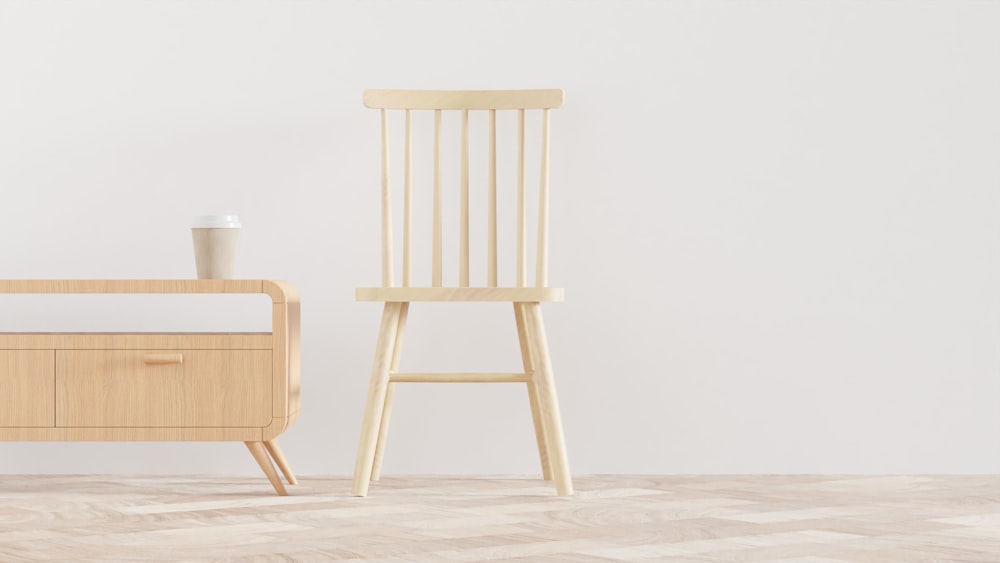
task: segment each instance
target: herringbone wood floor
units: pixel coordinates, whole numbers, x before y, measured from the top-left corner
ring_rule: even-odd
[[[263,478],[227,478],[216,476],[3,476],[0,480],[0,561],[167,560],[218,561],[571,561],[780,561],[784,562],[901,561],[1000,561],[1000,476],[593,476],[576,478],[577,494],[571,498],[555,498],[552,487],[538,480],[523,478],[388,477],[373,486],[369,498],[351,498],[348,478],[301,478],[288,497],[277,497]]]

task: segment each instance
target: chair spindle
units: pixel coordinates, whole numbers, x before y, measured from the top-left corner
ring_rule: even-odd
[[[402,283],[404,287],[410,287],[412,282],[412,139],[411,110],[405,109],[405,154],[404,203],[403,278]]]
[[[489,154],[488,187],[489,212],[488,223],[488,270],[487,275],[489,287],[497,287],[498,283],[497,266],[497,189],[496,150],[496,109],[489,109]]]
[[[547,277],[548,228],[549,186],[549,108],[544,108],[542,115],[542,130],[540,168],[540,178],[536,259],[536,287],[546,287],[548,282]]]
[[[441,109],[436,109],[434,117],[435,126],[434,137],[434,156],[433,175],[434,189],[433,228],[432,287],[442,287],[442,215],[441,188]]]
[[[460,226],[460,252],[459,287],[469,287],[469,179],[469,110],[462,110],[461,185],[461,195],[460,205],[461,209]]]
[[[517,181],[517,207],[517,287],[526,287],[527,281],[526,247],[525,194],[525,161],[524,157],[525,145],[525,109],[518,109],[518,151],[517,160],[518,164]]]
[[[382,163],[382,283],[384,287],[392,287],[394,283],[392,253],[392,229],[390,187],[389,180],[389,147],[388,124],[388,113],[386,109],[381,109]]]

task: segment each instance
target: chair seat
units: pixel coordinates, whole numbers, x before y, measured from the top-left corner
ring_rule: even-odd
[[[393,287],[389,288],[356,288],[356,301],[399,302],[429,301],[438,302],[482,302],[486,301],[503,302],[560,302],[564,300],[564,290],[560,288],[520,288],[498,287],[481,288],[411,287]]]

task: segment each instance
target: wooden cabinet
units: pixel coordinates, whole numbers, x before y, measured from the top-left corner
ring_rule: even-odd
[[[272,464],[273,459],[290,484],[296,482],[275,438],[294,423],[299,413],[299,300],[294,287],[285,282],[249,280],[0,280],[0,293],[263,293],[272,297],[271,333],[0,333],[0,440],[238,440],[246,445],[279,494],[285,494],[285,489]]]

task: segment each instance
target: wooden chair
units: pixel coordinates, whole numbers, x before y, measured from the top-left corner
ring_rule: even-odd
[[[385,302],[358,449],[352,492],[356,496],[366,496],[371,479],[378,481],[396,382],[507,382],[526,383],[544,479],[554,479],[559,496],[573,493],[540,301],[563,301],[563,290],[547,286],[549,175],[549,110],[562,106],[562,90],[454,91],[367,90],[364,94],[364,106],[381,110],[382,164],[382,287],[357,289],[356,300]],[[398,373],[402,338],[411,301],[444,302],[512,302],[524,369],[522,373]],[[431,287],[415,287],[412,277],[413,148],[411,111],[434,110],[433,214]],[[517,287],[498,287],[497,230],[497,111],[517,111]],[[469,246],[469,111],[488,111],[489,123],[487,287],[470,287]],[[460,110],[462,127],[461,138],[460,215],[458,287],[443,285],[442,204],[441,158],[442,111]],[[394,286],[389,167],[389,134],[388,119],[390,110],[405,110],[405,140],[403,192],[403,246],[401,287]],[[525,158],[525,110],[541,110],[540,176],[535,284],[530,287],[527,280]]]

